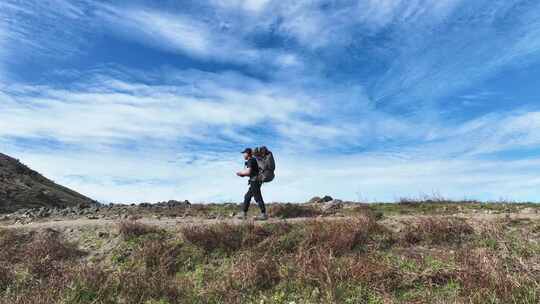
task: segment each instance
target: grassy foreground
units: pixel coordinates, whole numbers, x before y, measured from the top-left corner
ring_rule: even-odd
[[[315,218],[298,222],[281,222],[262,224],[245,223],[240,225],[224,222],[211,225],[197,225],[183,226],[173,231],[142,224],[135,220],[122,221],[112,230],[88,229],[75,235],[69,231],[0,229],[0,303],[143,303],[147,304],[186,303],[540,303],[540,222],[537,217],[519,218],[508,216],[525,208],[536,209],[534,205],[472,205],[423,203],[419,204],[380,204],[343,211],[343,217],[323,217],[309,206],[293,205],[273,206],[273,214],[283,217],[310,216]],[[472,216],[474,210],[489,210],[502,215],[487,219]]]

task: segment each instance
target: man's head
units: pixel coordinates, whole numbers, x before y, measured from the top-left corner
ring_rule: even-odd
[[[244,159],[247,160],[252,157],[252,155],[253,153],[251,148],[247,148],[245,149],[240,153],[243,153]]]

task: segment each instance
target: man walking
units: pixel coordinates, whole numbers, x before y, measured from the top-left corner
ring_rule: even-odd
[[[244,197],[243,207],[243,211],[239,218],[246,219],[250,204],[253,197],[257,203],[262,214],[254,219],[259,220],[265,220],[268,218],[266,212],[265,206],[262,195],[261,190],[262,181],[258,178],[260,169],[258,165],[257,161],[254,156],[251,148],[247,148],[242,151],[244,157],[245,163],[245,168],[243,171],[237,172],[237,175],[241,177],[249,177],[248,183],[249,187],[247,192]]]

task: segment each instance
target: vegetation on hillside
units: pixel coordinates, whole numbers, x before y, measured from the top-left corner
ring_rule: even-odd
[[[67,240],[67,233],[49,229],[37,231],[0,229],[0,303],[141,303],[147,304],[186,303],[540,303],[540,222],[537,217],[527,218],[500,216],[484,221],[473,221],[467,216],[455,216],[454,210],[445,204],[406,204],[358,206],[346,210],[343,217],[322,218],[314,211],[313,219],[299,222],[283,221],[259,224],[248,222],[240,225],[224,222],[211,225],[182,226],[176,231],[145,225],[136,220],[122,221],[112,233],[102,234],[96,230],[90,230],[80,235],[78,240]],[[485,209],[511,213],[513,207],[515,212],[535,206],[527,205],[478,207],[473,204],[456,204],[452,206],[468,211]],[[93,259],[90,251],[103,247],[102,238],[116,239],[117,243],[102,259]],[[420,215],[391,218],[392,214],[415,214]],[[296,213],[290,205],[278,210]]]

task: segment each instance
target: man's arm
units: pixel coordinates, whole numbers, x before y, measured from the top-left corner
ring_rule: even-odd
[[[250,176],[251,172],[251,167],[250,169],[249,167],[241,171],[237,172],[237,175],[241,177],[243,177]]]
[[[249,159],[246,163],[246,169],[243,170],[237,173],[238,176],[243,177],[250,176],[251,172],[251,167],[253,166],[252,159]]]

